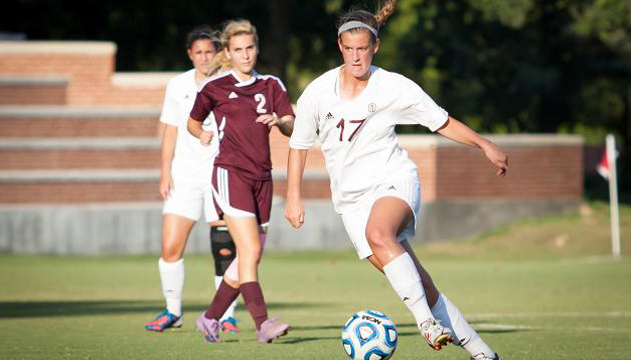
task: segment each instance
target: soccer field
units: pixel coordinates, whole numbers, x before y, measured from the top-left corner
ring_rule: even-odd
[[[393,359],[469,359],[464,350],[451,346],[438,353],[433,352],[420,337],[406,308],[397,298],[384,277],[368,265],[357,260],[353,252],[334,252],[266,253],[261,268],[261,278],[271,315],[280,315],[293,325],[293,331],[270,346],[256,343],[253,325],[244,306],[236,310],[243,332],[239,335],[224,335],[222,344],[206,345],[194,327],[194,320],[208,303],[213,292],[211,281],[213,272],[211,256],[197,255],[185,257],[187,276],[184,298],[184,328],[159,334],[146,332],[142,325],[164,309],[155,257],[56,257],[0,255],[0,359],[346,359],[341,344],[341,327],[354,311],[371,308],[384,312],[394,319],[401,339]],[[631,360],[631,261],[627,258],[615,261],[603,256],[593,257],[573,253],[569,256],[558,255],[544,246],[529,250],[533,244],[526,239],[522,255],[494,243],[493,237],[515,236],[530,229],[532,224],[483,239],[418,248],[418,253],[438,285],[459,307],[490,345],[506,359]],[[538,223],[539,233],[562,222],[581,221],[569,216],[550,224]],[[477,253],[467,253],[472,244],[485,251]]]

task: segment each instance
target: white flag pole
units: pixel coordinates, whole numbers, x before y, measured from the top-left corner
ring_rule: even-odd
[[[615,139],[612,134],[608,134],[606,138],[606,151],[609,170],[609,180],[610,208],[612,242],[612,253],[615,258],[620,257],[621,253],[620,239],[619,216],[618,205],[617,182],[616,159],[616,154]]]

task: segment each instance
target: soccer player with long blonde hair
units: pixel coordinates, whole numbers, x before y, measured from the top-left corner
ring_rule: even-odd
[[[200,88],[188,121],[188,130],[204,144],[209,144],[213,137],[219,138],[219,154],[215,160],[212,181],[215,202],[226,223],[237,248],[237,257],[229,267],[208,309],[202,313],[197,322],[198,329],[204,333],[204,339],[210,343],[219,342],[219,318],[240,293],[256,325],[258,340],[264,344],[287,333],[290,325],[275,318],[269,318],[262,290],[258,280],[258,266],[263,250],[266,229],[270,216],[273,192],[272,185],[269,134],[274,125],[285,135],[292,135],[294,115],[284,84],[274,76],[258,74],[255,70],[259,50],[257,30],[248,20],[229,21],[223,30],[221,38],[224,49],[215,59],[213,66],[226,71],[211,78]],[[217,126],[217,133],[203,130],[202,123],[211,111],[214,115]]]

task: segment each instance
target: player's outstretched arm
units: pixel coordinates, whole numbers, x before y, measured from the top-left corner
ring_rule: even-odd
[[[257,123],[261,123],[266,125],[270,128],[273,126],[277,126],[282,134],[288,137],[292,135],[293,131],[294,121],[295,117],[292,115],[286,115],[280,118],[277,117],[276,114],[264,114],[259,116],[256,120]]]
[[[508,167],[508,157],[494,144],[490,141],[483,138],[477,133],[464,124],[450,116],[445,124],[438,131],[441,135],[463,144],[477,147],[483,150],[485,155],[498,169],[496,175],[503,176],[506,174]]]
[[[299,228],[304,224],[305,212],[301,199],[300,189],[308,150],[291,149],[290,147],[288,159],[287,180],[287,194],[285,210],[285,216],[286,218],[294,228]]]

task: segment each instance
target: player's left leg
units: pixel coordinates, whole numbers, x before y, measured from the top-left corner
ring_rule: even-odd
[[[432,313],[436,319],[441,321],[441,324],[450,329],[451,329],[454,340],[454,344],[459,345],[471,354],[473,360],[499,360],[499,356],[497,356],[470,325],[464,316],[454,304],[442,293],[438,291],[430,275],[422,265],[408,241],[404,240],[399,243],[410,255],[414,262],[417,270],[421,277],[431,308]]]

